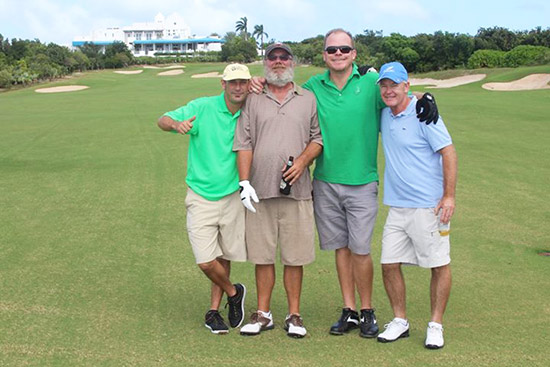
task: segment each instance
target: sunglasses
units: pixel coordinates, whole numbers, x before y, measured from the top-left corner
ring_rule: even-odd
[[[328,46],[330,47],[326,47],[325,52],[327,52],[329,54],[335,54],[339,49],[342,54],[347,54],[351,52],[354,48],[353,48],[350,46]]]
[[[291,56],[287,54],[279,55],[273,55],[271,54],[267,56],[267,59],[270,61],[274,61],[278,59],[282,61],[287,61],[292,58],[291,57]]]

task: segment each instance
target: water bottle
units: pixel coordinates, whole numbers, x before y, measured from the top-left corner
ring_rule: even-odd
[[[282,177],[280,183],[280,193],[281,193],[285,195],[290,195],[291,185],[290,183],[286,181],[284,177]],[[291,166],[292,168],[294,158],[293,156],[290,156],[288,160],[287,164],[283,172],[283,175]]]

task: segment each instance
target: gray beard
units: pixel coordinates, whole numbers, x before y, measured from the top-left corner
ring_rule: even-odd
[[[280,74],[273,71],[266,66],[264,68],[264,73],[267,83],[280,87],[282,87],[293,81],[294,73],[294,68],[287,68],[284,72]]]

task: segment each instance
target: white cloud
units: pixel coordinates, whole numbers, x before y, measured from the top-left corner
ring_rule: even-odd
[[[373,7],[379,11],[379,16],[384,18],[387,17],[391,20],[391,17],[405,18],[405,17],[414,19],[419,20],[424,20],[429,19],[429,12],[420,5],[418,1],[412,0],[394,0],[390,1],[376,1]]]
[[[26,31],[33,36],[27,38],[39,38],[43,43],[54,42],[61,44],[69,44],[75,32],[79,30],[89,17],[86,10],[77,5],[73,5],[65,7],[57,4],[51,1],[43,0],[27,0],[25,8],[17,11],[15,19],[22,20]]]
[[[392,24],[400,20],[407,21],[424,21],[430,18],[430,12],[421,5],[419,1],[415,0],[394,0],[388,1],[372,0],[354,1],[354,7],[356,11],[353,15],[358,15],[364,17],[365,20],[374,21],[379,24],[387,23]]]
[[[227,2],[223,4],[213,0],[194,0],[180,13],[190,27],[192,33],[201,36],[208,35],[211,33],[216,32],[223,36],[226,32],[233,31],[235,27],[235,22],[239,20],[242,16],[247,16],[246,7],[240,2]],[[251,27],[249,22],[249,28]]]
[[[263,4],[267,11],[272,13],[275,18],[279,17],[288,18],[293,18],[300,19],[310,14],[316,13],[316,10],[319,5],[315,5],[315,3],[311,1],[301,0],[265,0]],[[324,6],[321,3],[320,6]]]

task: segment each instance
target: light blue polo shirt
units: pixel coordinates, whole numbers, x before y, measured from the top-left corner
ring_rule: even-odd
[[[443,194],[443,182],[442,159],[439,150],[453,143],[442,119],[438,120],[437,124],[426,124],[417,120],[415,107],[417,100],[413,95],[407,108],[395,117],[389,107],[383,109],[381,116],[381,134],[386,163],[384,178],[384,204],[392,207],[413,208],[431,208],[437,205]]]

